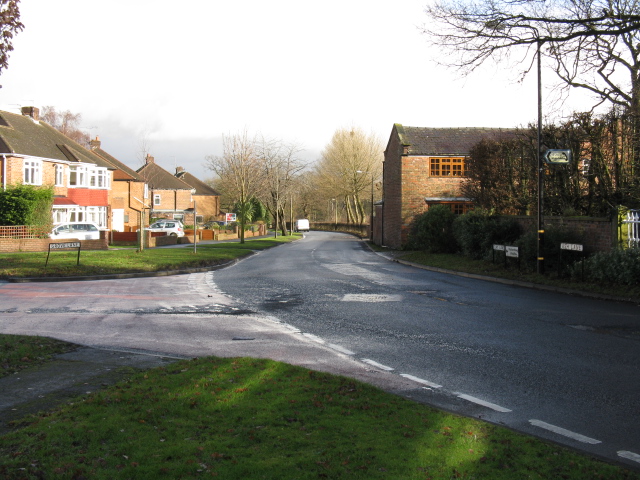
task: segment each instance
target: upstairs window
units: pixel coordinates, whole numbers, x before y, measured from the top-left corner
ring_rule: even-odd
[[[158,206],[161,205],[161,195],[159,194],[154,194],[153,197],[153,204],[154,206]]]
[[[454,176],[461,177],[465,175],[465,159],[462,157],[452,157],[448,158],[430,158],[430,176],[437,176],[441,177],[448,176]]]
[[[94,169],[89,169],[89,186],[93,188],[108,188],[109,178],[107,169],[102,168],[98,168]]]
[[[55,168],[55,186],[65,186],[64,177],[64,166],[56,163]]]
[[[37,160],[24,160],[24,179],[23,183],[29,185],[42,185],[42,165],[41,161]]]
[[[69,179],[69,186],[78,187],[86,187],[88,182],[87,175],[87,171],[86,167],[77,165],[70,166]]]

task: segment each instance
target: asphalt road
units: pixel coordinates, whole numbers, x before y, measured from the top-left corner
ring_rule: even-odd
[[[152,278],[50,283],[0,283],[0,332],[47,335],[88,346],[189,357],[209,355],[264,357],[351,376],[422,402],[495,422],[640,469],[640,371],[640,306],[587,299],[441,274],[401,265],[369,251],[361,241],[344,234],[310,232],[303,240],[265,251],[229,267],[212,272]]]
[[[361,241],[345,235],[312,231],[305,239],[265,253],[213,274],[215,286],[248,307],[271,315],[357,358],[424,385],[420,400],[467,415],[479,417],[637,467],[640,463],[640,306],[602,301],[516,287],[422,270],[392,262],[369,251]]]

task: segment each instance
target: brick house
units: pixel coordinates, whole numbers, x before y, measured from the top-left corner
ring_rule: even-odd
[[[187,220],[186,215],[193,215],[193,196],[196,192],[196,189],[156,164],[153,156],[147,154],[144,165],[136,171],[145,180],[148,185],[149,191],[149,221],[160,218],[173,219],[178,219],[184,222]]]
[[[101,158],[39,119],[39,109],[35,107],[22,107],[22,115],[8,112],[0,111],[0,173],[3,190],[9,185],[20,184],[39,186],[54,186],[54,199],[52,211],[52,220],[54,224],[71,221],[87,221],[94,222],[104,229],[110,228],[111,187],[113,176],[113,168]]]
[[[220,194],[214,189],[191,174],[186,171],[181,167],[177,167],[175,176],[186,183],[194,189],[193,199],[196,203],[198,222],[204,222],[214,220],[224,220],[223,216],[220,211]]]
[[[412,127],[394,124],[384,155],[383,172],[383,202],[377,213],[381,216],[381,227],[377,229],[380,233],[377,240],[384,245],[393,248],[400,248],[406,244],[410,225],[415,215],[422,213],[432,205],[445,204],[450,206],[455,213],[462,214],[472,207],[471,200],[462,196],[460,187],[464,180],[466,160],[472,147],[485,138],[498,140],[514,131],[509,129],[481,128],[434,128]]]
[[[112,230],[120,232],[127,231],[136,231],[145,217],[145,211],[149,211],[149,190],[146,181],[140,174],[109,154],[101,148],[101,140],[97,137],[90,141],[90,148],[92,152],[99,156],[114,168],[113,177],[111,202],[112,216]]]

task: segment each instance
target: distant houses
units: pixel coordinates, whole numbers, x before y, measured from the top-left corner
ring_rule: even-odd
[[[221,218],[219,195],[215,190],[182,169],[174,175],[159,167],[149,155],[145,165],[136,171],[103,150],[98,137],[91,141],[89,150],[78,144],[54,128],[40,120],[38,107],[23,107],[21,115],[0,110],[0,181],[3,189],[11,185],[21,184],[38,186],[51,185],[54,189],[52,223],[86,221],[95,222],[102,230],[133,231],[155,218],[167,218],[178,219],[193,223],[194,206],[198,221],[216,220]]]

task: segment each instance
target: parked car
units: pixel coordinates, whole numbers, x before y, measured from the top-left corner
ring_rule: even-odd
[[[83,240],[100,239],[100,231],[97,224],[89,222],[69,222],[60,224],[53,228],[49,236],[52,239],[72,239]]]
[[[164,220],[151,224],[146,230],[153,232],[165,232],[167,235],[177,237],[182,237],[185,235],[184,230],[184,226],[180,221],[176,220]]]

